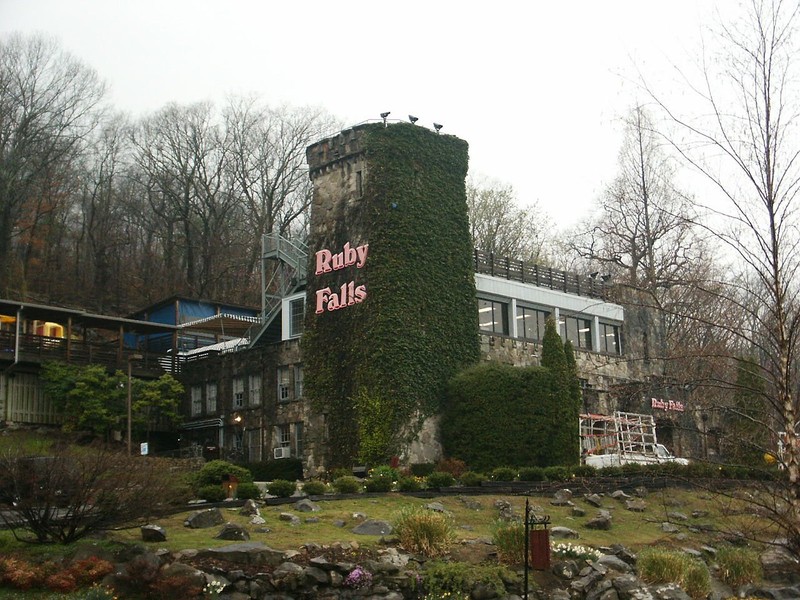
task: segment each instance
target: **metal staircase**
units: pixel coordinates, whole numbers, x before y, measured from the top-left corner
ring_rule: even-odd
[[[283,299],[295,293],[306,285],[308,250],[307,245],[297,240],[291,240],[273,232],[262,235],[261,271],[262,307],[259,322],[248,330],[249,347],[254,346],[280,313]]]

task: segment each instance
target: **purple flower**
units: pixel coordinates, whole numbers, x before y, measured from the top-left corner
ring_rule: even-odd
[[[369,587],[372,583],[373,575],[358,565],[348,574],[343,583],[344,586],[356,589],[363,589]]]

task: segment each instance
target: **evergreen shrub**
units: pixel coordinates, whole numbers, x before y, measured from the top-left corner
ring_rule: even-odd
[[[572,472],[571,468],[563,466],[551,466],[544,468],[545,477],[548,481],[561,482],[567,481],[571,479]]]
[[[460,481],[462,485],[470,487],[478,487],[487,478],[484,474],[471,471],[467,471],[462,473],[460,477]]]
[[[199,487],[214,484],[221,484],[224,476],[234,476],[238,479],[240,483],[248,482],[252,482],[253,478],[250,470],[242,466],[225,461],[219,460],[215,460],[207,463],[195,474],[195,485]]]
[[[261,489],[253,483],[249,482],[239,483],[236,492],[236,498],[246,500],[251,499],[256,500],[261,498]]]
[[[291,497],[295,491],[297,486],[295,482],[286,480],[277,479],[267,484],[267,492],[271,495],[281,498]]]
[[[513,481],[517,478],[517,470],[512,467],[502,466],[504,467],[498,467],[492,470],[491,475],[491,479],[495,481],[504,481],[508,482]]]
[[[357,478],[351,475],[346,475],[337,478],[332,482],[332,486],[337,493],[342,494],[349,494],[361,492],[364,488],[364,484]]]
[[[308,495],[323,495],[327,490],[327,485],[323,481],[317,480],[309,480],[304,483],[302,487],[303,492]]]
[[[455,478],[449,473],[439,471],[435,471],[426,477],[427,487],[430,488],[436,488],[453,486],[455,482]]]
[[[206,501],[215,503],[224,501],[226,498],[226,493],[220,484],[210,484],[199,487],[197,491],[197,496]]]
[[[530,482],[543,481],[546,479],[543,467],[533,466],[531,467],[523,467],[519,469],[518,477],[520,481]]]
[[[402,492],[412,492],[419,491],[422,487],[422,482],[421,478],[410,476],[405,477],[401,477],[398,481],[398,490]]]
[[[598,469],[590,465],[576,465],[572,467],[572,473],[575,477],[588,478],[594,477],[598,475]]]

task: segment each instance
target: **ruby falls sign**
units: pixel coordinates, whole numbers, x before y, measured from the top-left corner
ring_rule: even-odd
[[[316,264],[315,275],[319,276],[323,274],[341,270],[353,266],[357,269],[363,268],[366,262],[368,251],[368,243],[353,247],[347,241],[340,252],[334,253],[327,249],[323,249],[315,253],[315,260]],[[342,284],[338,290],[333,290],[329,287],[322,288],[316,291],[316,304],[315,313],[320,314],[327,311],[333,311],[363,302],[367,296],[366,285],[356,285],[355,279]]]

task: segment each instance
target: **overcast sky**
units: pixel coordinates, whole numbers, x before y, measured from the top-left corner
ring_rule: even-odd
[[[654,84],[667,86],[672,64],[682,65],[697,52],[702,27],[715,19],[715,0],[620,0],[480,2],[439,0],[369,1],[137,0],[0,0],[0,35],[12,31],[55,34],[63,47],[96,69],[110,85],[112,105],[139,117],[170,102],[223,101],[226,95],[256,93],[271,105],[320,106],[350,125],[377,118],[382,111],[391,111],[391,119],[417,115],[420,125],[444,124],[442,132],[456,135],[470,143],[470,172],[513,185],[523,206],[536,200],[560,228],[570,226],[586,215],[603,186],[614,177],[621,132],[620,117],[643,98],[633,81],[637,67]],[[734,8],[734,2],[718,0],[725,11]]]

